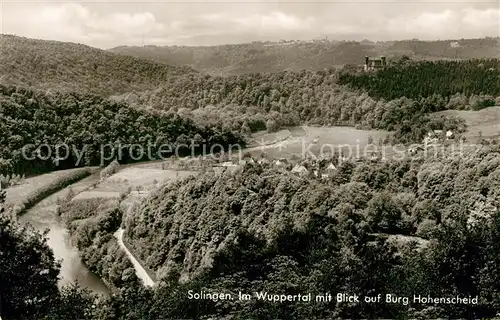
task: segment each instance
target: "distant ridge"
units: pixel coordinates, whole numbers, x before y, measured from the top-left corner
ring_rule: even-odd
[[[259,72],[277,72],[287,70],[299,71],[303,69],[316,70],[349,64],[361,64],[365,55],[372,56],[384,55],[390,58],[396,56],[408,55],[414,60],[459,59],[500,58],[500,37],[479,39],[457,39],[432,41],[408,40],[383,42],[366,40],[360,42],[354,41],[340,41],[320,39],[306,41],[300,40],[283,40],[276,42],[267,41],[229,45],[207,46],[159,46],[149,45],[141,47],[137,46],[121,46],[110,49],[108,51],[176,65],[188,65],[197,70],[214,74],[236,74]]]
[[[0,83],[9,84],[23,85],[41,89],[49,89],[57,91],[74,91],[97,94],[107,96],[114,94],[151,89],[163,82],[169,77],[183,74],[197,72],[191,68],[183,66],[171,66],[164,63],[141,59],[129,56],[125,56],[81,44],[46,40],[40,40],[10,35],[0,35]]]

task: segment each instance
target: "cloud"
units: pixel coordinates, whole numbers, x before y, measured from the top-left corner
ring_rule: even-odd
[[[385,30],[389,33],[399,37],[406,35],[413,35],[413,37],[420,37],[425,39],[446,38],[457,38],[495,36],[499,36],[500,9],[491,9],[479,10],[471,8],[465,8],[461,10],[446,10],[439,12],[424,12],[411,17],[397,17],[389,21]]]
[[[484,28],[496,28],[496,32],[500,32],[499,25],[500,27],[500,8],[496,9],[492,8],[485,10],[479,10],[472,8],[467,8],[463,10],[463,23],[471,27],[479,28],[483,29]]]
[[[154,15],[149,12],[130,13],[118,12],[114,12],[106,14],[101,14],[91,11],[82,5],[77,3],[66,3],[57,5],[45,5],[39,10],[23,10],[24,18],[18,20],[19,16],[9,15],[3,17],[3,32],[18,34],[23,36],[64,41],[88,42],[94,40],[99,42],[108,41],[115,39],[125,39],[141,35],[156,35],[164,33],[168,28],[163,24],[157,22]]]
[[[266,30],[271,32],[279,30],[285,30],[289,31],[300,30],[305,30],[310,29],[314,24],[316,20],[312,17],[302,18],[292,15],[288,15],[282,12],[275,11],[269,14],[256,14],[246,17],[237,18],[232,20],[241,27],[252,29],[257,29]]]
[[[162,23],[157,23],[153,14],[149,12],[144,12],[142,13],[131,14],[125,13],[114,13],[107,16],[95,17],[87,22],[87,26],[90,28],[100,32],[105,32],[133,36],[144,34],[148,34],[160,31],[164,31],[166,27]]]
[[[120,45],[163,44],[216,44],[271,39],[309,39],[328,34],[332,38],[353,39],[366,38],[374,40],[388,40],[413,38],[430,39],[481,37],[499,35],[500,8],[472,3],[441,2],[434,4],[416,2],[408,3],[384,3],[359,3],[334,2],[330,3],[252,3],[248,2],[219,4],[215,3],[190,3],[168,2],[151,4],[129,3],[76,3],[9,2],[3,4],[2,24],[3,32],[36,38],[78,42],[104,48]]]

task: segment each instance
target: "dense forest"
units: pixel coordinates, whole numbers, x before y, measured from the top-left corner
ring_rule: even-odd
[[[443,129],[443,125],[429,120],[426,113],[448,109],[473,109],[474,98],[461,94],[450,97],[437,94],[421,99],[408,99],[404,97],[388,101],[381,99],[375,99],[366,94],[351,90],[337,84],[338,72],[331,69],[323,71],[282,72],[270,74],[251,74],[240,76],[217,77],[199,74],[173,78],[157,89],[144,92],[140,94],[128,94],[114,97],[134,105],[163,110],[175,111],[179,114],[193,119],[197,123],[209,122],[222,125],[234,131],[245,132],[267,129],[272,131],[280,127],[306,124],[313,125],[341,125],[356,126],[360,128],[381,129],[396,131],[397,142],[419,142],[429,129]],[[454,129],[455,125],[451,124],[449,129]]]
[[[249,163],[237,171],[227,171],[218,174],[207,172],[195,178],[164,186],[133,209],[125,219],[111,207],[102,214],[96,212],[93,205],[70,210],[71,218],[88,237],[81,237],[79,246],[88,248],[90,256],[102,258],[95,263],[106,275],[113,275],[119,291],[108,299],[94,301],[98,308],[77,304],[92,314],[85,319],[261,318],[305,318],[309,319],[362,318],[424,319],[433,318],[493,318],[500,307],[498,270],[499,260],[500,151],[496,145],[458,155],[451,153],[427,158],[394,160],[383,162],[364,161],[335,163],[337,167],[326,179],[291,174],[282,168]],[[363,296],[391,293],[398,296],[479,297],[477,305],[446,304],[344,303],[289,302],[277,303],[255,299],[254,291],[276,294],[318,294],[343,292]],[[112,250],[98,249],[111,240],[111,234],[121,223],[127,228],[126,240],[162,281],[153,290],[136,285],[129,265]],[[237,296],[239,291],[253,295],[251,300],[193,300],[188,298],[188,290],[229,293]],[[331,162],[323,160],[304,163],[311,168],[324,168]]]
[[[5,191],[0,191],[0,250],[1,254],[0,265],[0,283],[2,283],[2,290],[0,290],[0,316],[4,319],[28,320],[35,319],[59,320],[74,319],[93,319],[92,314],[97,298],[93,296],[87,290],[81,289],[76,283],[59,289],[57,285],[60,269],[60,263],[54,259],[54,255],[47,243],[46,234],[41,234],[32,228],[21,226],[8,218],[9,214],[4,211]]]
[[[105,96],[118,93],[132,92],[151,88],[159,84],[169,77],[180,74],[196,72],[188,67],[173,66],[116,54],[80,44],[31,39],[8,35],[0,35],[0,84],[12,84],[30,86],[44,90],[92,93]]]
[[[120,226],[123,213],[119,205],[119,201],[102,199],[79,200],[71,201],[71,195],[69,195],[67,201],[61,201],[61,205],[59,213],[78,249],[81,254],[82,261],[88,266],[91,271],[98,275],[105,282],[107,286],[114,289],[140,286],[141,284],[135,273],[133,266],[123,250],[121,250],[113,234]]]
[[[331,68],[319,71],[285,71],[273,73],[253,73],[236,76],[213,76],[192,72],[186,67],[173,67],[159,63],[115,54],[81,45],[28,39],[11,36],[3,36],[1,41],[5,42],[1,49],[9,53],[0,65],[6,69],[3,78],[6,83],[21,83],[29,87],[50,88],[67,92],[97,93],[104,97],[111,96],[116,101],[124,101],[140,109],[155,109],[174,112],[184,119],[191,119],[198,126],[215,126],[226,132],[239,133],[244,136],[259,130],[273,131],[285,126],[308,125],[347,125],[361,128],[380,129],[395,131],[395,138],[391,142],[421,142],[425,130],[450,128],[457,129],[456,120],[449,124],[444,120],[437,123],[426,116],[429,112],[450,109],[476,110],[495,104],[495,99],[498,95],[498,60],[481,60],[454,62],[428,62],[406,63],[398,59],[387,69],[375,74],[353,74],[349,66],[341,72]],[[339,44],[340,48],[350,48],[354,51],[368,44],[347,42]],[[22,63],[21,69],[12,65],[18,59],[29,59],[25,57],[33,57],[30,63]],[[21,74],[15,70],[23,70],[24,79],[12,79],[12,75]],[[487,47],[493,39],[484,39],[482,45]],[[52,68],[42,66],[57,64],[57,72]],[[69,52],[64,58],[59,56],[61,52]],[[460,84],[459,79],[472,79]],[[352,86],[355,90],[348,89],[344,84]],[[368,94],[359,94],[362,89]],[[6,59],[10,56],[18,58]]]
[[[365,295],[392,293],[401,296],[417,294],[437,296],[480,296],[478,306],[443,305],[351,304],[274,303],[258,301],[221,301],[205,306],[184,296],[186,310],[177,310],[170,315],[184,318],[199,315],[274,318],[437,318],[441,317],[462,318],[492,317],[499,309],[497,272],[499,251],[500,155],[498,147],[459,155],[449,154],[419,160],[411,159],[383,162],[344,162],[326,180],[309,177],[298,177],[283,170],[250,163],[238,172],[228,171],[221,175],[208,173],[202,176],[164,187],[142,203],[126,221],[127,239],[150,268],[156,270],[158,278],[182,280],[208,290],[237,293],[263,291],[292,294],[311,292],[315,294],[344,292]],[[309,166],[326,166],[327,163],[310,163]]]
[[[141,58],[145,58],[173,65],[188,65],[197,70],[212,74],[223,75],[239,75],[247,73],[263,72],[300,71],[304,69],[316,71],[348,64],[363,64],[365,56],[375,56],[384,55],[390,58],[405,55],[417,60],[456,59],[500,58],[498,49],[499,43],[499,38],[486,38],[482,39],[470,39],[435,41],[425,41],[413,40],[386,42],[374,42],[366,40],[361,42],[349,41],[329,41],[325,40],[303,41],[258,42],[243,44],[193,47],[181,46],[172,46],[164,47],[154,46],[134,47],[124,46],[111,49],[109,51]]]
[[[49,93],[12,86],[0,85],[0,174],[22,173],[29,174],[46,172],[54,169],[101,165],[101,160],[109,158],[108,163],[112,160],[113,147],[117,158],[119,145],[123,146],[120,162],[146,159],[151,154],[157,158],[159,145],[170,145],[172,153],[179,145],[179,152],[189,152],[191,141],[201,144],[204,140],[207,146],[218,144],[225,146],[232,144],[243,143],[239,135],[216,126],[197,126],[191,121],[173,113],[155,112],[132,108],[123,103],[114,102],[94,95],[70,93]],[[126,147],[137,143],[145,150],[141,159],[130,147]],[[61,147],[57,155],[57,145],[67,145],[68,149]],[[163,158],[170,154],[162,154]]]
[[[250,162],[235,170],[215,171],[207,168],[192,178],[165,184],[126,211],[118,200],[72,200],[73,193],[58,201],[56,210],[89,269],[99,276],[113,292],[109,297],[97,297],[75,284],[57,289],[60,266],[48,244],[46,235],[12,221],[4,208],[5,193],[0,190],[0,315],[4,319],[105,319],[128,320],[193,318],[215,319],[462,318],[493,318],[500,311],[500,148],[494,144],[431,156],[384,160],[307,160],[300,163],[311,172],[315,170],[328,175],[294,175],[287,166]],[[156,148],[163,143],[175,148],[193,141],[214,145],[242,144],[251,132],[300,125],[342,125],[389,130],[394,134],[387,142],[419,143],[430,130],[465,131],[464,120],[429,116],[431,112],[449,109],[478,110],[499,102],[499,60],[416,62],[422,56],[458,58],[499,55],[491,50],[499,39],[461,40],[451,50],[451,41],[423,42],[262,43],[201,48],[116,48],[112,51],[131,50],[128,54],[234,75],[218,76],[201,74],[190,69],[115,54],[80,45],[4,36],[0,37],[0,174],[35,174],[63,168],[102,165],[101,146],[112,143]],[[391,293],[398,296],[479,297],[479,305],[435,304],[272,302],[255,299],[254,291],[275,294],[353,294],[368,296]],[[395,59],[387,69],[374,73],[357,73],[357,66],[348,66],[340,72],[329,67],[339,62],[361,64],[365,55],[392,53],[411,55],[413,60]],[[124,227],[126,243],[160,282],[154,288],[143,287],[112,233]],[[252,294],[249,300],[190,300],[187,291]],[[36,157],[41,143],[53,151],[61,143],[74,148],[66,160],[40,153],[37,160],[27,160],[23,154]],[[122,150],[121,162],[139,161],[128,148]],[[115,161],[101,173],[103,178],[117,170]],[[186,145],[180,151],[191,152]]]
[[[432,61],[396,63],[375,73],[357,72],[342,72],[339,77],[339,84],[348,85],[356,89],[364,90],[374,97],[389,100],[402,97],[416,99],[429,97],[433,95],[439,95],[446,98],[460,93],[468,97],[475,95],[489,95],[481,98],[485,104],[477,107],[487,107],[495,104],[494,98],[500,96],[500,59],[483,59],[482,60],[452,61]]]

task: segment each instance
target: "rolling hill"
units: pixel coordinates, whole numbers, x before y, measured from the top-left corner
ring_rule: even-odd
[[[487,38],[483,39],[470,39],[435,41],[424,41],[414,40],[387,42],[374,42],[366,40],[361,42],[349,41],[327,41],[323,40],[307,41],[258,42],[243,44],[212,46],[164,46],[147,46],[141,47],[123,46],[110,49],[108,51],[162,62],[174,65],[188,65],[197,70],[213,74],[230,74],[234,75],[257,72],[277,72],[287,70],[298,71],[303,69],[316,70],[349,64],[361,64],[365,56],[384,55],[390,58],[406,55],[414,60],[459,59],[500,58],[499,43],[499,38]]]
[[[170,66],[159,62],[147,61],[128,56],[124,56],[80,44],[32,39],[8,35],[0,35],[0,83],[28,86],[40,89],[50,89],[56,91],[76,91],[107,96],[113,94],[144,90],[149,89],[163,82],[167,78],[175,75],[196,72],[190,68],[179,66]]]

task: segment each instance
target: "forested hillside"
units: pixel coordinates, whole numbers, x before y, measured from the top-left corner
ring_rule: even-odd
[[[80,44],[32,39],[8,35],[0,35],[0,83],[30,86],[41,89],[49,89],[53,91],[72,91],[92,93],[106,96],[113,94],[145,90],[160,84],[169,77],[195,71],[187,67],[171,66],[159,63],[116,54]]]
[[[437,102],[436,104],[444,104],[447,98],[457,94],[467,97],[474,95],[482,95],[483,100],[488,99],[493,101],[487,102],[484,107],[490,106],[494,104],[494,98],[500,96],[500,59],[483,59],[482,60],[452,61],[428,61],[414,62],[408,61],[400,63],[395,63],[386,68],[373,73],[359,72],[342,72],[339,77],[339,84],[348,85],[356,89],[364,90],[374,97],[389,100],[402,97],[416,99],[429,97],[433,95],[441,96],[441,103]]]
[[[240,170],[218,174],[208,172],[197,177],[163,187],[134,208],[124,224],[127,229],[126,240],[163,281],[152,289],[137,286],[129,265],[109,243],[122,218],[119,211],[110,207],[96,215],[96,205],[73,207],[70,219],[78,220],[78,232],[87,234],[77,239],[92,267],[111,276],[120,290],[109,298],[96,300],[88,294],[74,289],[58,298],[55,292],[45,294],[46,298],[72,302],[71,309],[57,303],[53,312],[42,303],[34,304],[40,315],[53,315],[54,319],[64,319],[78,309],[80,319],[252,318],[296,318],[305,319],[362,318],[493,318],[500,307],[498,269],[500,222],[500,150],[493,146],[459,155],[452,153],[434,157],[373,162],[368,161],[335,163],[338,168],[326,179],[293,175],[285,169],[250,163]],[[271,294],[305,294],[344,293],[365,296],[390,293],[398,296],[479,297],[477,305],[446,304],[358,303],[274,302],[256,299],[255,292],[267,292]],[[234,300],[189,300],[188,291],[233,294]],[[250,300],[237,300],[239,290],[252,296]],[[308,167],[329,165],[323,161],[306,163]],[[113,249],[106,251],[100,250],[100,245]],[[52,275],[42,277],[52,279]]]
[[[388,42],[354,41],[329,41],[319,40],[308,42],[304,41],[260,42],[244,44],[196,47],[178,46],[162,47],[156,46],[134,47],[123,46],[110,49],[109,51],[133,56],[141,58],[146,58],[174,65],[188,65],[197,70],[213,74],[234,75],[257,72],[276,72],[288,70],[297,71],[304,70],[318,70],[350,64],[363,64],[365,56],[384,55],[390,58],[399,56],[406,55],[418,60],[427,59],[464,59],[500,57],[498,38],[486,38],[484,39],[470,39],[435,41],[426,41],[412,40]]]
[[[158,288],[152,303],[142,308],[136,303],[133,310],[147,318],[156,316],[190,318],[203,315],[219,318],[229,315],[244,318],[255,316],[266,318],[437,318],[441,317],[464,318],[493,317],[500,306],[496,293],[500,289],[497,269],[499,253],[500,153],[497,147],[461,155],[453,154],[416,160],[408,159],[384,162],[343,162],[327,180],[310,177],[298,177],[282,169],[250,164],[236,173],[228,171],[221,175],[210,173],[162,188],[137,207],[126,222],[128,241],[148,266],[157,272],[157,276],[168,280],[167,288]],[[267,301],[204,301],[188,300],[186,293],[188,287],[196,291],[236,293],[265,291],[280,294],[343,292],[364,295],[392,293],[399,296],[428,295],[441,297],[466,296],[479,296],[479,306],[448,304],[435,305],[415,304],[408,306],[397,304],[274,303]]]
[[[103,319],[129,320],[193,318],[239,319],[432,318],[492,318],[500,311],[500,150],[497,142],[454,152],[451,147],[433,156],[415,148],[415,157],[379,160],[299,160],[309,173],[295,176],[287,165],[249,163],[223,172],[206,167],[190,178],[162,185],[155,180],[155,189],[126,212],[122,202],[132,190],[120,191],[116,199],[74,199],[72,191],[58,201],[54,213],[64,223],[86,266],[110,286],[111,296],[97,298],[75,286],[59,290],[56,286],[60,268],[48,246],[46,237],[7,219],[3,209],[5,194],[0,192],[0,241],[0,264],[0,283],[8,283],[7,290],[0,290],[0,314],[3,319]],[[361,42],[269,43],[198,48],[117,48],[130,54],[226,75],[220,76],[198,73],[187,67],[175,67],[74,44],[1,36],[0,51],[0,174],[36,174],[67,167],[102,165],[104,155],[110,163],[108,144],[122,144],[120,163],[144,160],[157,155],[161,144],[186,154],[191,152],[190,142],[205,143],[205,151],[213,145],[242,144],[251,132],[301,125],[344,125],[393,131],[385,143],[418,143],[432,130],[451,130],[458,135],[465,130],[464,120],[429,116],[430,112],[449,109],[478,110],[500,101],[499,63],[496,59],[443,62],[415,62],[424,55],[454,59],[489,56],[499,39],[428,42],[413,41],[382,43]],[[368,296],[391,293],[400,296],[479,297],[479,305],[431,304],[276,302],[256,300],[255,291],[276,294],[353,294]],[[142,287],[132,265],[112,234],[119,228],[125,228],[124,240],[160,281],[155,288]],[[363,63],[364,55],[410,55],[413,60],[395,59],[385,71],[359,74],[355,65],[338,72],[330,66]],[[189,299],[188,290],[252,295],[252,299],[218,301]],[[148,152],[138,159],[130,145],[136,144]],[[72,148],[59,154],[53,153],[61,143]],[[115,170],[116,162],[102,172],[102,179]]]
[[[396,142],[420,142],[426,130],[433,129],[455,128],[456,124],[436,123],[426,117],[427,112],[449,109],[478,109],[494,104],[495,97],[498,93],[496,82],[498,74],[497,60],[476,61],[483,66],[476,65],[474,61],[450,62],[397,63],[376,76],[358,75],[347,72],[340,73],[332,68],[319,71],[287,71],[272,73],[254,73],[237,76],[213,76],[190,72],[188,68],[174,67],[150,61],[115,54],[81,45],[29,39],[10,36],[2,36],[2,82],[11,84],[21,83],[26,86],[65,92],[97,93],[101,96],[112,96],[117,100],[124,100],[140,108],[151,108],[175,112],[181,116],[191,118],[199,126],[209,125],[223,127],[225,131],[241,132],[244,136],[251,132],[265,129],[273,131],[281,127],[305,124],[330,125],[345,125],[396,131]],[[361,61],[365,54],[371,54],[370,43],[343,42],[330,44],[333,51],[346,58],[358,54]],[[254,62],[269,71],[271,67],[263,62],[271,45],[261,43],[263,50],[253,52],[260,60]],[[276,47],[296,46],[322,51],[323,42],[308,44],[287,43]],[[341,84],[351,85],[357,91],[349,90]],[[386,49],[397,43],[384,43]],[[369,95],[360,94],[358,90],[366,90]],[[485,39],[484,46],[495,39]],[[208,50],[208,55],[213,57],[218,55]],[[457,79],[471,79],[461,84]],[[306,60],[314,62],[310,54]],[[222,52],[229,47],[218,47]],[[451,66],[454,72],[446,72]],[[487,92],[493,96],[484,96]],[[287,64],[292,62],[283,60]]]
[[[282,126],[291,126],[305,124],[328,125],[345,125],[398,131],[399,142],[420,141],[429,129],[443,129],[447,124],[433,123],[426,116],[427,112],[458,108],[471,109],[469,98],[465,96],[457,103],[447,97],[441,99],[441,105],[436,104],[434,99],[409,100],[405,97],[389,101],[374,98],[346,88],[337,84],[338,74],[334,69],[322,71],[282,72],[270,74],[250,74],[239,76],[219,77],[199,74],[173,78],[159,88],[138,94],[127,94],[116,98],[140,106],[173,111],[192,118],[198,123],[221,123],[232,130],[244,132],[266,129],[273,131]],[[455,129],[455,124],[451,124],[449,129]]]
[[[94,95],[70,93],[49,93],[12,86],[0,85],[0,173],[6,174],[17,173],[40,173],[59,168],[70,168],[76,165],[84,166],[99,165],[104,157],[110,157],[111,146],[105,147],[109,144],[120,143],[124,146],[135,144],[142,146],[145,158],[158,155],[158,145],[169,145],[172,151],[180,144],[186,144],[186,147],[179,147],[179,152],[188,152],[191,141],[206,141],[207,147],[217,143],[224,146],[243,142],[238,135],[217,126],[197,126],[191,120],[182,118],[178,114],[159,112],[153,112],[132,108],[123,103],[114,102]],[[122,150],[121,162],[126,162],[138,157],[130,154],[135,150],[125,146]],[[58,144],[68,145],[68,150],[61,148],[58,156],[55,151]],[[57,161],[56,157],[65,158],[69,150],[67,159]],[[46,143],[39,154],[36,149]],[[106,153],[101,155],[101,147]],[[114,153],[118,157],[118,150]],[[170,154],[161,154],[165,157]],[[79,154],[81,159],[78,164]]]

